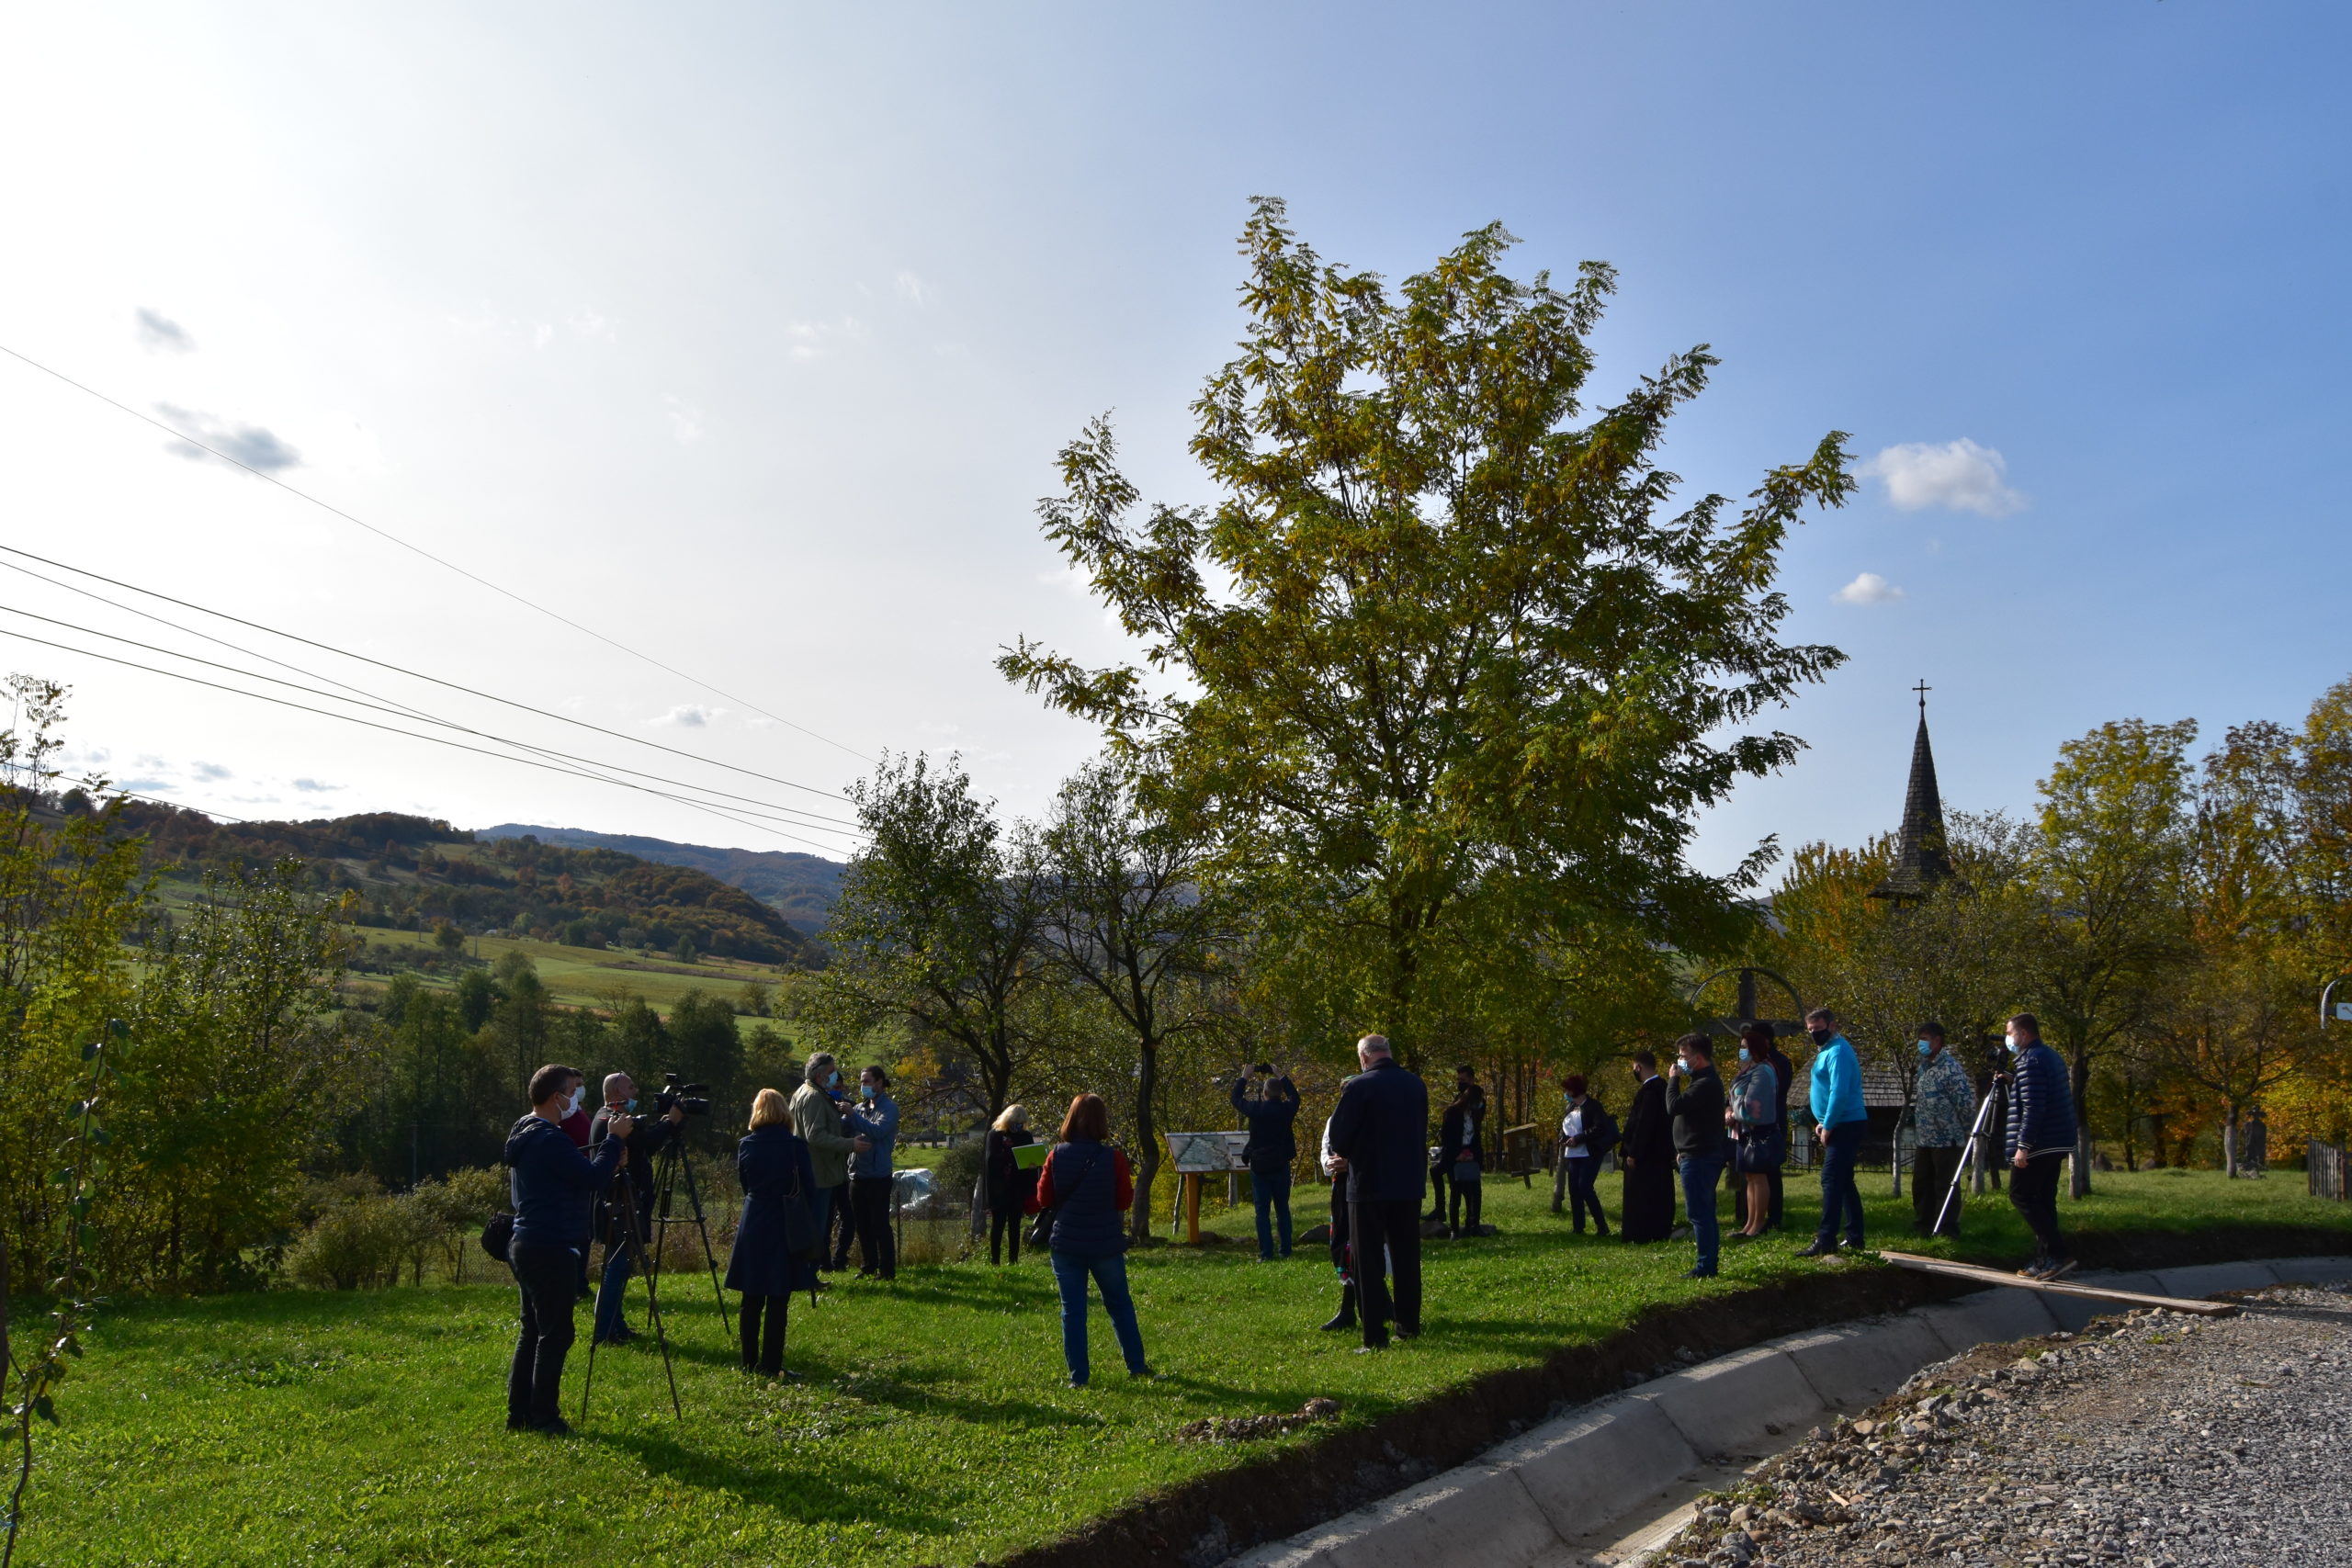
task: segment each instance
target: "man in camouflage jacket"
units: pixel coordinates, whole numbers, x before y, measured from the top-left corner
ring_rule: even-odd
[[[1920,1026],[1918,1046],[1921,1056],[1915,1087],[1914,1235],[1931,1234],[1943,1206],[1973,1121],[1975,1096],[1969,1073],[1947,1047],[1942,1025],[1931,1022]],[[1957,1235],[1960,1205],[1955,1201],[1945,1215],[1940,1234]]]

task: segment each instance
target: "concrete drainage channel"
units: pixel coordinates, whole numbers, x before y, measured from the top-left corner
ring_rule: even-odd
[[[1749,1466],[1799,1439],[1807,1428],[1838,1414],[1866,1408],[1894,1393],[1919,1369],[1981,1345],[2079,1329],[2094,1316],[2127,1309],[2116,1304],[2003,1287],[1902,1314],[1787,1337],[1645,1382],[1623,1394],[1575,1409],[1449,1472],[1317,1529],[1228,1560],[1227,1568],[1432,1568],[1474,1561],[1485,1568],[1569,1568],[1636,1560],[1687,1521],[1687,1502],[1700,1491],[1731,1483]],[[2352,1258],[2307,1258],[2079,1276],[2080,1282],[2176,1297],[2352,1279]]]

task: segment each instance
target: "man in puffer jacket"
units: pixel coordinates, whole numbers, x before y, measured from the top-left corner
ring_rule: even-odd
[[[2064,1160],[2075,1152],[2077,1126],[2065,1063],[2040,1040],[2037,1019],[2029,1013],[2009,1019],[2006,1047],[2013,1055],[2011,1107],[2007,1122],[2007,1147],[2012,1170],[2009,1200],[2032,1230],[2037,1241],[2037,1258],[2018,1273],[2035,1279],[2053,1280],[2075,1269],[2056,1221],[2056,1189]]]
[[[558,1412],[563,1363],[574,1337],[573,1315],[581,1258],[589,1244],[593,1197],[610,1180],[635,1122],[625,1115],[608,1122],[608,1135],[593,1157],[582,1153],[560,1125],[570,1108],[571,1088],[582,1075],[570,1066],[550,1064],[534,1073],[529,1088],[534,1109],[513,1126],[504,1147],[503,1164],[509,1168],[514,1222],[507,1258],[520,1291],[520,1331],[510,1368],[508,1428],[561,1435],[571,1430]]]

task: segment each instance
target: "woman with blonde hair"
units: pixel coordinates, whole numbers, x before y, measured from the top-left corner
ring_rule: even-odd
[[[1034,1145],[1035,1140],[1028,1126],[1025,1107],[1017,1103],[1007,1106],[993,1122],[984,1141],[986,1197],[990,1214],[990,1250],[992,1266],[1001,1266],[1003,1246],[1009,1237],[1012,1262],[1018,1264],[1023,1215],[1036,1179],[1036,1170],[1021,1167],[1013,1152],[1016,1147]]]
[[[1133,1179],[1125,1155],[1109,1145],[1108,1108],[1100,1095],[1085,1091],[1075,1097],[1026,1206],[1029,1212],[1056,1212],[1048,1247],[1060,1301],[1063,1346],[1071,1387],[1084,1387],[1090,1377],[1087,1317],[1089,1277],[1101,1294],[1131,1377],[1150,1377],[1123,1259],[1128,1235],[1122,1216],[1133,1202]]]
[[[817,1190],[808,1145],[795,1132],[789,1102],[774,1088],[763,1088],[753,1100],[748,1134],[739,1144],[738,1174],[745,1200],[724,1280],[727,1287],[742,1292],[740,1323],[742,1369],[770,1379],[784,1375],[782,1365],[791,1291],[815,1288],[814,1254],[820,1239],[809,1198]]]

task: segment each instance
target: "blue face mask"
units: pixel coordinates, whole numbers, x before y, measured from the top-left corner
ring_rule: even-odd
[[[827,1081],[828,1087],[839,1087],[841,1080],[840,1073],[836,1070],[830,1073]]]
[[[1931,1042],[1922,1039],[1917,1043],[1918,1054],[1924,1058],[1930,1056],[1934,1054],[1935,1046]]]
[[[636,1111],[639,1102],[637,1099],[633,1097],[627,1100],[624,1108],[625,1112],[632,1114]]]
[[[1738,1052],[1738,1059],[1742,1062],[1747,1062],[1750,1060],[1750,1050],[1743,1045]]]
[[[860,1094],[863,1099],[870,1100],[875,1097],[876,1090],[873,1085],[861,1082],[860,1087]]]

